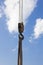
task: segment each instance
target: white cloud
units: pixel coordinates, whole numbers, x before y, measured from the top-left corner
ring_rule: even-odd
[[[15,52],[16,50],[16,48],[13,48],[12,51]]]
[[[32,43],[33,39],[32,40],[32,36],[29,37],[29,42]]]
[[[36,6],[38,0],[23,0],[24,4],[23,2],[24,6],[23,4],[23,16],[25,20],[28,16],[30,16]]]
[[[5,12],[6,16],[8,19],[7,23],[6,23],[8,27],[9,32],[11,33],[15,31],[16,33],[17,31],[18,24],[19,18],[19,14],[18,13],[19,11],[18,6],[19,8],[18,1],[18,0],[13,1],[15,0],[5,0],[5,6],[6,4]]]
[[[2,7],[0,4],[0,19],[3,15],[4,11],[4,4]]]
[[[29,42],[31,43],[35,40],[39,38],[41,35],[42,33],[43,35],[43,19],[39,18],[37,19],[36,20],[36,24],[35,24],[33,32],[35,33],[32,33],[30,37],[29,38]]]
[[[8,19],[6,24],[10,33],[15,32],[19,31],[18,30],[18,26],[19,18],[19,2],[18,1],[20,0],[5,0],[4,4],[6,5],[6,8],[4,9],[6,16]],[[37,0],[23,0],[23,6],[24,4],[23,9],[23,17],[24,21],[29,15],[30,17],[30,15],[33,11],[36,6],[37,2]]]
[[[18,44],[15,48],[12,48],[12,51],[15,52],[16,52],[18,48]]]
[[[43,35],[43,19],[39,18],[40,19],[36,19],[36,23],[34,27],[34,38],[37,39],[42,33]]]
[[[1,19],[2,15],[0,12],[0,17]]]
[[[2,16],[2,10],[0,5],[0,19]]]

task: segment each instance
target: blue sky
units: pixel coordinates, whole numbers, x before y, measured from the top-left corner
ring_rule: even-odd
[[[24,10],[24,21],[26,21],[24,22],[25,23],[25,29],[23,34],[24,34],[24,40],[23,40],[23,65],[43,65],[43,0],[39,0],[36,2],[36,0],[35,1],[34,0],[31,0],[29,1],[27,0],[27,2],[31,3],[29,5],[26,5],[26,8],[27,10],[26,10],[26,15]],[[13,19],[16,16],[12,15],[13,13],[12,11],[14,11],[10,9],[12,13],[11,13],[11,15],[9,14],[11,12],[7,11],[7,8],[8,6],[7,5],[9,4],[7,3],[8,1],[7,0],[0,0],[0,65],[17,65],[18,51],[17,47],[18,47],[18,32],[17,32],[17,28],[16,28],[17,26],[16,26],[16,23],[14,23],[14,25],[11,23],[11,21],[16,21],[16,19]],[[30,10],[29,7],[27,6],[32,5],[32,8],[30,7]],[[14,28],[11,26],[11,24],[14,26]],[[17,14],[14,13],[17,16]],[[12,19],[9,19],[9,18],[12,18]],[[12,15],[12,17],[10,17]],[[28,7],[28,10],[27,7]],[[33,1],[31,2],[31,1]],[[25,19],[25,18],[27,18]],[[18,21],[18,19],[17,20]],[[11,0],[12,1],[12,0]],[[6,2],[6,3],[5,2]],[[13,2],[12,3],[13,3]],[[10,4],[10,3],[9,3]],[[9,6],[10,7],[10,6]],[[25,7],[25,6],[24,6]],[[25,9],[25,8],[24,9]],[[8,9],[9,10],[9,9]],[[14,9],[15,10],[15,9]],[[16,9],[17,10],[17,9]],[[17,12],[17,11],[16,12]],[[7,15],[8,14],[8,15]],[[27,14],[28,14],[28,15]],[[18,18],[18,17],[17,17]],[[18,23],[18,22],[17,22]],[[26,23],[25,22],[26,22]]]

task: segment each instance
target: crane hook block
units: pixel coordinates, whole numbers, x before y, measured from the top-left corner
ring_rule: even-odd
[[[18,23],[18,29],[19,33],[23,33],[24,29],[24,25],[22,21],[21,23]]]

